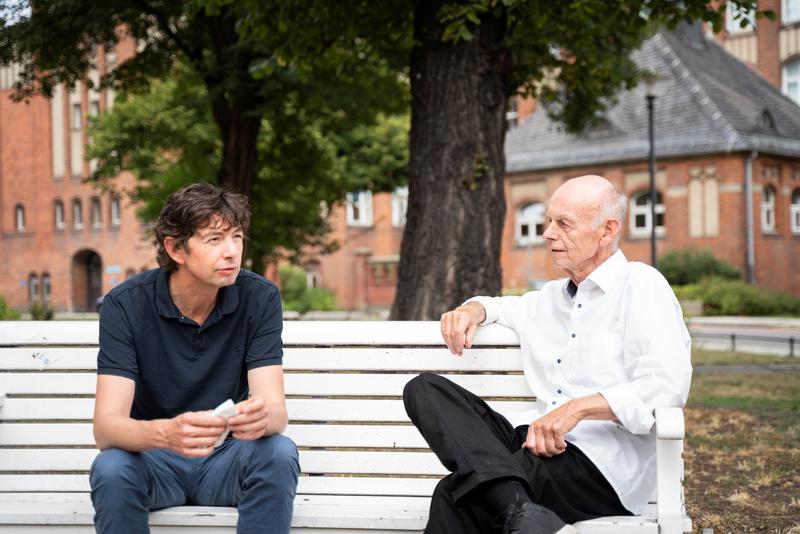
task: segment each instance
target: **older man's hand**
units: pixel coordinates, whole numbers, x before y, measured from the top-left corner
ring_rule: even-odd
[[[474,335],[478,326],[485,318],[485,311],[482,305],[476,302],[470,302],[465,305],[460,306],[453,310],[442,314],[440,322],[441,331],[444,342],[450,350],[452,354],[460,356],[463,355],[463,348],[471,348]]]

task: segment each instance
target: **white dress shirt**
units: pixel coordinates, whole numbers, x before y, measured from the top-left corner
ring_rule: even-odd
[[[649,265],[628,261],[619,249],[579,284],[573,298],[567,290],[569,278],[548,282],[542,289],[517,296],[475,298],[486,310],[485,325],[497,322],[513,329],[520,339],[525,377],[537,400],[534,410],[505,414],[513,425],[528,424],[571,399],[601,393],[620,422],[583,420],[565,437],[590,458],[616,491],[623,505],[637,515],[654,495],[656,470],[654,420],[654,408],[661,406],[685,406],[691,379],[690,340],[677,299],[663,276]]]

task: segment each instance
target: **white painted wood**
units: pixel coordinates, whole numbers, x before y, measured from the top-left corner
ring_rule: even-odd
[[[321,371],[331,370],[390,371],[460,371],[499,371],[519,372],[521,368],[521,355],[519,348],[483,348],[467,349],[462,357],[452,356],[445,347],[431,348],[377,347],[373,348],[353,347],[314,348],[285,346],[284,351],[284,371],[302,370]],[[40,361],[32,356],[36,353],[44,353],[51,363],[46,369],[50,371],[73,370],[95,371],[98,349],[94,347],[55,347],[36,346],[20,348],[3,348],[0,352],[0,371],[40,371],[46,368]]]
[[[287,395],[346,396],[402,396],[403,387],[418,374],[386,374],[366,373],[358,374],[336,373],[306,373],[285,373],[284,380]],[[17,373],[0,373],[0,389],[8,394],[44,395],[67,394],[93,395],[96,387],[96,375],[92,373],[51,373],[19,372]],[[532,397],[529,387],[521,375],[444,375],[449,379],[483,397]]]
[[[300,399],[288,398],[287,407],[291,420],[297,422],[307,421],[402,422],[409,422],[401,399]],[[39,421],[46,420],[55,422],[74,421],[91,421],[94,403],[93,398],[9,398],[0,412],[0,421]],[[530,403],[523,401],[491,401],[487,403],[494,409],[502,413],[525,410],[530,407]]]

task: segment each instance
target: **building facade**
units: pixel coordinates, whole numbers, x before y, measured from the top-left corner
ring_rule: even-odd
[[[90,89],[87,83],[79,83],[74,88],[58,87],[52,99],[37,96],[22,102],[13,102],[10,97],[19,72],[14,66],[0,67],[0,255],[3,265],[0,275],[0,294],[11,307],[25,311],[33,301],[43,301],[59,311],[95,311],[99,297],[132,274],[154,266],[154,249],[147,240],[125,192],[134,186],[134,178],[129,175],[119,176],[114,192],[101,190],[85,182],[94,165],[85,158],[88,135],[88,119],[113,105],[113,91]],[[134,45],[129,40],[110,50],[98,49],[94,68],[87,73],[87,79],[97,82],[103,73],[134,53]]]

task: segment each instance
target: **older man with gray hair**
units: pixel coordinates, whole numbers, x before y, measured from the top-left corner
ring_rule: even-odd
[[[475,297],[441,317],[441,333],[450,351],[459,356],[470,346],[477,327],[497,322],[514,330],[520,339],[524,374],[537,400],[533,410],[503,417],[475,395],[440,376],[428,373],[418,376],[405,387],[404,398],[407,413],[450,473],[436,486],[426,533],[476,534],[490,532],[544,534],[576,533],[571,523],[600,516],[640,514],[655,488],[654,407],[685,405],[691,378],[690,341],[678,302],[662,274],[648,265],[628,261],[618,246],[627,200],[606,178],[590,175],[567,180],[553,194],[546,209],[544,238],[555,263],[568,276],[521,296]]]

